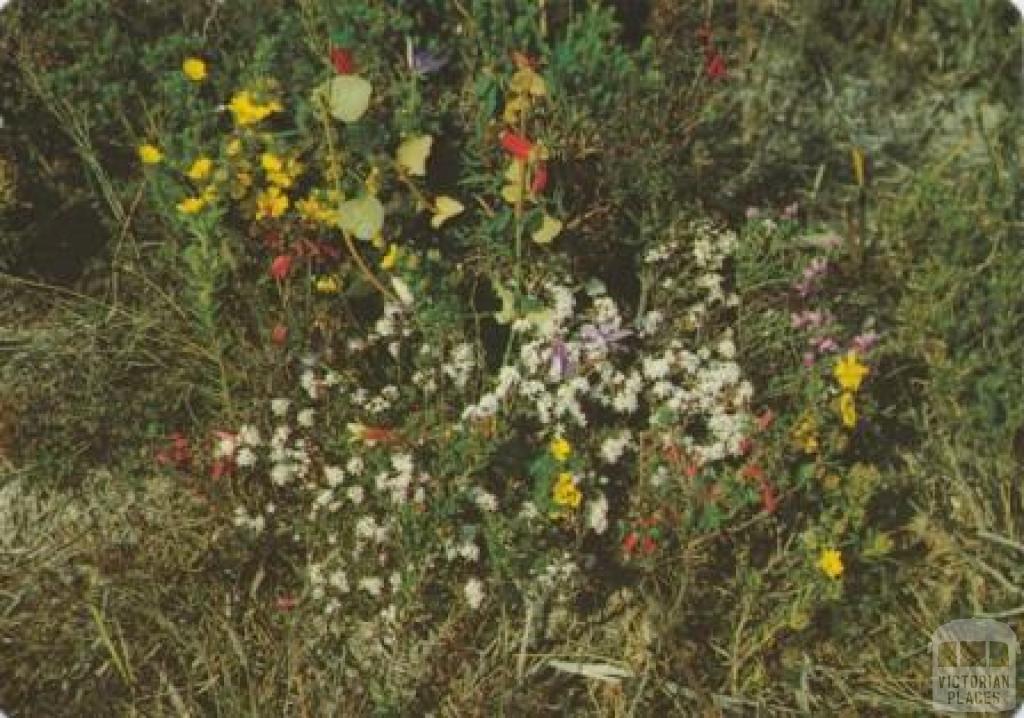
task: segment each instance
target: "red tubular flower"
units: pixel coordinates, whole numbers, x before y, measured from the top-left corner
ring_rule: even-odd
[[[645,536],[642,542],[641,549],[644,555],[649,556],[655,551],[656,547],[656,543],[654,539],[650,536]]]
[[[346,75],[353,74],[356,70],[356,64],[352,52],[346,48],[338,47],[333,47],[330,52],[330,60],[336,72],[341,75]]]
[[[506,131],[501,134],[501,143],[503,148],[512,155],[518,159],[528,160],[533,149],[533,143],[528,139],[515,133]]]
[[[635,532],[631,532],[623,539],[623,549],[627,555],[631,555],[635,550],[640,536]]]
[[[270,274],[275,280],[280,281],[284,280],[290,272],[293,259],[291,255],[285,254],[276,256],[271,264],[270,270]]]
[[[535,169],[530,188],[530,192],[535,195],[540,194],[546,188],[548,181],[548,171],[545,163],[539,163]]]
[[[274,345],[279,346],[283,346],[287,340],[288,334],[288,330],[287,326],[281,323],[277,323],[271,330],[271,340]]]
[[[705,61],[705,74],[712,80],[723,80],[727,78],[727,69],[724,57],[716,50],[712,50],[708,52]]]

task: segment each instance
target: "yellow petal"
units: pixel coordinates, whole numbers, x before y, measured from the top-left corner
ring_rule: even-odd
[[[334,118],[347,123],[357,122],[368,110],[372,86],[367,80],[358,75],[344,75],[333,78],[320,87],[325,96],[330,113]]]
[[[549,244],[560,233],[563,227],[563,223],[559,220],[548,215],[544,215],[542,222],[541,227],[533,233],[532,237],[534,242],[541,244]]]
[[[398,148],[396,156],[398,165],[410,175],[415,176],[426,176],[426,162],[431,150],[433,139],[429,134],[410,138],[403,141]]]
[[[342,203],[339,208],[340,219],[339,224],[342,230],[362,240],[367,241],[372,239],[382,230],[384,219],[384,208],[380,201],[372,195],[367,194]]]

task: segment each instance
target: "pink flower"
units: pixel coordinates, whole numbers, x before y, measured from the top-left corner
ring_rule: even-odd
[[[812,352],[805,352],[802,358],[802,362],[805,367],[809,368],[813,366],[815,362],[815,354]]]
[[[290,272],[293,259],[291,255],[285,254],[276,256],[271,264],[270,270],[270,274],[275,280],[280,281],[284,280]]]
[[[880,335],[872,331],[855,336],[851,343],[854,351],[863,354],[867,353],[876,345],[880,338]]]

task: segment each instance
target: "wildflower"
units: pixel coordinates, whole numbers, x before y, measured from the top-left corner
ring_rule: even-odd
[[[510,92],[522,96],[528,95],[534,97],[544,97],[547,93],[547,89],[546,84],[542,77],[530,66],[521,66],[514,74],[510,83]]]
[[[277,218],[283,215],[287,210],[290,204],[289,199],[278,186],[271,186],[266,189],[257,197],[256,212],[256,219],[271,218]]]
[[[234,157],[241,153],[243,146],[240,138],[234,137],[228,141],[225,149],[227,156]]]
[[[330,60],[333,67],[339,75],[349,75],[355,73],[357,68],[353,53],[346,48],[340,47],[332,47],[330,53]]]
[[[143,164],[150,165],[159,164],[163,159],[163,152],[156,146],[148,143],[140,145],[137,149],[137,153]]]
[[[852,342],[852,350],[858,353],[864,354],[870,351],[880,339],[879,335],[872,331],[855,336]]]
[[[599,494],[597,498],[589,503],[588,509],[587,524],[589,528],[599,535],[605,533],[608,527],[608,513],[609,505],[607,499],[603,494]]]
[[[260,122],[268,117],[271,113],[279,112],[283,109],[280,103],[275,100],[265,103],[256,102],[250,92],[244,90],[235,94],[229,103],[228,108],[232,114],[236,124],[240,126],[249,126]]]
[[[287,254],[283,254],[275,257],[270,266],[270,273],[271,277],[278,281],[284,280],[290,272],[293,260],[292,256]]]
[[[840,550],[830,549],[823,549],[816,565],[823,573],[831,579],[835,579],[842,575],[844,569]]]
[[[189,57],[182,62],[182,71],[187,78],[194,82],[202,82],[207,76],[207,67],[205,62],[201,59],[194,57]]]
[[[426,165],[433,143],[433,137],[429,135],[421,135],[405,139],[399,146],[396,153],[396,160],[401,170],[412,176],[422,177],[426,175]]]
[[[202,197],[196,197],[188,197],[180,201],[177,205],[177,210],[183,214],[187,214],[189,215],[199,213],[204,207],[207,201]]]
[[[286,325],[279,323],[271,329],[271,340],[274,345],[279,346],[284,345],[287,340],[288,333],[288,329]]]
[[[334,210],[328,208],[315,197],[311,196],[297,201],[296,206],[299,213],[304,219],[325,224],[332,224],[337,222],[338,216]]]
[[[431,221],[431,226],[438,230],[446,221],[460,214],[464,211],[464,206],[458,201],[453,198],[444,195],[440,195],[435,199]]]
[[[500,137],[501,145],[505,150],[516,158],[522,160],[530,159],[534,149],[534,145],[529,139],[508,131],[504,131]]]
[[[552,497],[554,502],[557,506],[575,509],[579,506],[582,500],[582,494],[576,486],[571,473],[567,472],[561,472],[558,477],[553,489]]]
[[[290,400],[281,398],[271,400],[271,410],[274,415],[278,417],[282,417],[286,415],[290,406]]]
[[[473,577],[468,580],[464,587],[464,594],[470,607],[475,610],[482,604],[484,597],[484,590],[483,583],[477,578]]]
[[[572,448],[570,443],[562,437],[558,436],[551,441],[549,445],[549,451],[556,461],[564,462],[572,455]]]
[[[848,428],[853,428],[857,422],[857,415],[854,397],[851,392],[847,391],[842,393],[839,403],[839,408],[843,425]]]
[[[314,285],[317,292],[323,294],[334,294],[338,293],[340,289],[338,281],[336,277],[332,275],[323,275],[316,278]]]
[[[712,50],[706,55],[705,62],[705,72],[709,79],[714,80],[723,80],[727,78],[727,69],[724,57],[716,50]]]
[[[850,351],[841,359],[836,364],[834,368],[834,376],[844,390],[851,392],[857,392],[863,379],[869,372],[868,368],[859,362],[857,355],[854,351]]]
[[[398,244],[392,243],[390,246],[388,251],[381,260],[380,265],[381,268],[387,271],[393,269],[396,265],[399,254]]]
[[[187,172],[187,176],[192,180],[197,182],[205,180],[210,174],[213,167],[213,163],[211,159],[205,156],[200,156],[191,165]]]
[[[447,64],[448,60],[447,56],[443,56],[426,49],[415,49],[410,38],[406,38],[406,58],[408,69],[415,75],[425,75],[434,73],[440,70]]]

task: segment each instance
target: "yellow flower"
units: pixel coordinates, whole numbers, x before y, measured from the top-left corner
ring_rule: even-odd
[[[868,368],[859,362],[858,356],[855,352],[849,351],[846,356],[838,361],[834,368],[834,376],[844,390],[852,392],[857,392],[863,379],[869,372]]]
[[[576,486],[573,480],[571,472],[561,472],[558,477],[553,489],[552,497],[555,504],[561,507],[576,509],[582,501],[582,494]]]
[[[242,149],[242,142],[240,138],[234,137],[226,144],[226,154],[230,157],[238,156]]]
[[[399,249],[397,244],[392,243],[390,246],[388,251],[382,259],[380,263],[381,268],[385,270],[392,270],[396,264],[399,254]]]
[[[819,446],[817,435],[817,423],[813,416],[806,413],[793,430],[791,436],[795,445],[809,455],[817,453]]]
[[[464,206],[458,201],[453,198],[442,195],[435,199],[431,224],[435,229],[439,228],[449,219],[460,214],[464,211]]]
[[[190,57],[185,59],[182,65],[182,71],[188,79],[194,82],[202,82],[207,76],[207,70],[206,63],[201,59],[194,57]]]
[[[839,407],[843,425],[848,428],[853,428],[857,422],[857,414],[853,392],[846,391],[840,396]]]
[[[340,289],[337,279],[332,275],[325,275],[317,278],[315,282],[315,287],[317,292],[327,294],[336,294]]]
[[[138,155],[143,164],[150,165],[159,164],[163,159],[163,153],[156,145],[146,143],[139,146],[137,150]]]
[[[206,200],[202,197],[189,197],[180,201],[177,205],[178,211],[184,214],[195,214],[201,211],[206,206]]]
[[[549,445],[549,452],[557,461],[562,462],[566,461],[572,453],[572,448],[570,443],[564,438],[559,436],[552,440]]]
[[[827,576],[831,579],[835,579],[842,575],[844,568],[840,551],[833,549],[823,549],[816,566]]]
[[[545,96],[547,92],[546,83],[540,75],[528,67],[520,68],[513,76],[510,85],[510,91],[514,94],[523,96],[528,95],[535,97],[540,97]]]
[[[275,112],[279,112],[283,109],[280,103],[276,101],[272,101],[265,103],[259,103],[255,101],[251,93],[243,90],[235,94],[228,105],[236,123],[241,126],[246,126],[256,124]]]
[[[269,174],[282,172],[284,167],[284,161],[278,156],[270,152],[264,152],[261,157],[261,165],[265,172]]]
[[[337,213],[327,208],[314,196],[297,201],[296,206],[300,216],[310,221],[328,224],[334,224],[337,220]]]
[[[208,177],[213,167],[213,163],[211,159],[205,156],[199,156],[192,164],[187,172],[187,176],[194,181],[203,181]]]
[[[270,187],[261,192],[257,198],[256,213],[256,219],[271,218],[281,217],[289,207],[289,198],[277,187]]]

